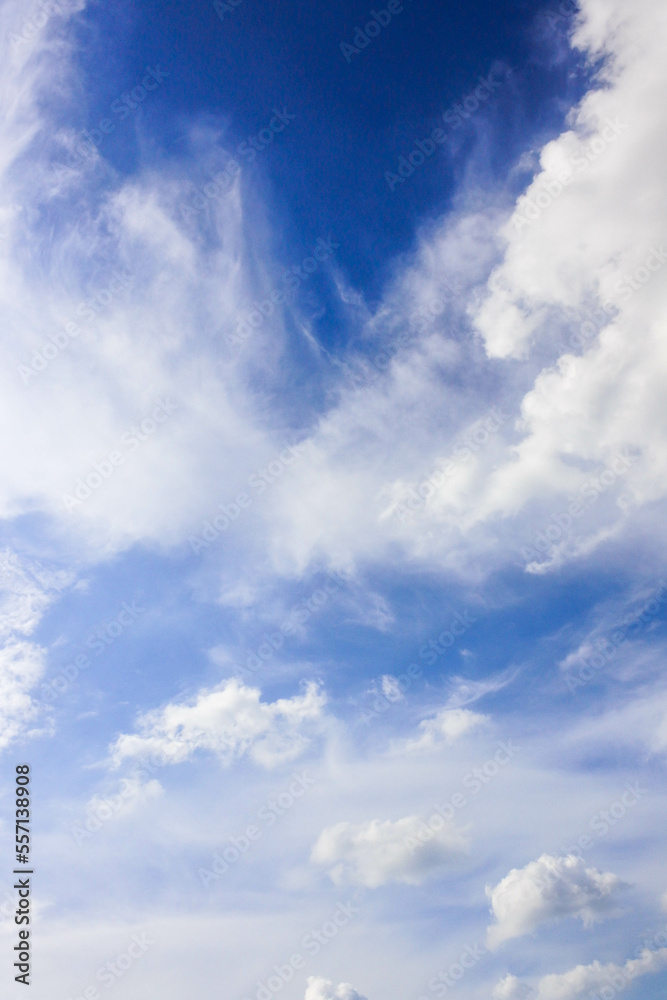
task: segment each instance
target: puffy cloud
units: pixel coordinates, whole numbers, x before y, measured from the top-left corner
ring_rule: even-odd
[[[407,742],[406,749],[413,752],[438,748],[443,742],[447,745],[451,745],[458,739],[474,728],[480,725],[488,720],[488,716],[461,708],[444,708],[433,717],[422,721],[419,727],[421,734],[418,739]]]
[[[315,683],[308,683],[303,694],[269,703],[260,701],[260,689],[247,687],[234,678],[215,688],[200,691],[193,703],[171,703],[162,708],[145,713],[138,721],[140,734],[122,734],[111,748],[114,763],[119,764],[124,758],[160,754],[168,763],[177,764],[188,759],[199,750],[214,752],[226,764],[247,753],[257,764],[269,768],[297,757],[308,745],[309,739],[303,731],[307,726],[321,720],[325,697]]]
[[[662,948],[656,951],[645,949],[639,958],[628,960],[622,967],[610,962],[603,966],[598,960],[588,965],[579,965],[563,974],[550,974],[539,980],[534,1000],[574,1000],[581,996],[595,993],[603,1000],[611,1000],[639,977],[658,972],[667,967],[667,948]]]
[[[667,424],[663,388],[667,371],[667,350],[662,332],[667,318],[664,175],[667,168],[666,74],[661,41],[667,14],[650,0],[628,5],[619,0],[583,0],[573,42],[585,52],[607,58],[562,134],[541,149],[538,172],[504,226],[493,208],[468,215],[462,207],[420,237],[412,265],[403,269],[368,326],[369,338],[380,330],[396,349],[385,373],[370,384],[344,391],[311,435],[318,459],[276,502],[282,532],[274,547],[282,560],[301,567],[323,552],[340,565],[402,549],[419,558],[457,569],[477,568],[480,549],[491,560],[521,559],[531,572],[545,572],[620,536],[640,520],[630,513],[664,498],[667,479]],[[467,376],[492,372],[503,384],[502,398],[486,399]],[[481,335],[488,358],[474,354],[465,337],[466,311]],[[501,427],[485,426],[493,403],[505,413]],[[333,490],[344,499],[332,515],[326,500]],[[492,254],[499,255],[485,294],[477,295],[493,267]],[[450,291],[455,278],[460,294]]]
[[[459,859],[466,850],[468,843],[464,833],[452,824],[443,821],[438,830],[429,829],[427,842],[422,843],[418,836],[425,826],[424,820],[415,814],[395,821],[374,819],[360,824],[343,822],[322,831],[312,851],[311,862],[328,867],[331,880],[337,884],[350,883],[375,888],[391,882],[418,885],[444,867]],[[411,850],[410,843],[419,843],[419,850]]]
[[[604,873],[586,865],[582,859],[572,855],[557,857],[544,854],[536,861],[531,862],[522,869],[513,869],[493,888],[487,887],[486,891],[496,923],[488,928],[487,940],[489,947],[496,948],[504,941],[531,933],[541,925],[566,917],[580,918],[586,927],[613,914],[617,906],[619,892],[627,886],[613,873]]]
[[[449,746],[473,729],[488,722],[488,716],[464,707],[502,689],[516,677],[517,671],[510,669],[493,678],[474,682],[460,677],[452,677],[449,683],[449,694],[445,706],[434,715],[422,721],[419,726],[420,734],[416,739],[407,740],[400,744],[401,749],[411,752],[434,750],[444,745]]]
[[[335,988],[332,982],[321,977],[309,976],[304,1000],[367,1000],[348,983],[341,983]]]
[[[540,151],[540,168],[503,232],[507,244],[503,261],[489,282],[489,294],[475,318],[492,356],[518,355],[527,349],[531,336],[544,325],[547,306],[579,308],[591,293],[614,306],[602,327],[609,325],[615,312],[638,308],[640,281],[635,289],[622,276],[663,239],[664,215],[653,206],[665,204],[657,195],[666,151],[659,127],[665,111],[660,105],[665,83],[664,67],[660,61],[660,45],[655,36],[656,18],[664,25],[666,15],[650,0],[641,0],[630,10],[617,0],[583,4],[579,29],[573,39],[577,47],[598,53],[602,36],[593,41],[591,27],[597,8],[605,6],[614,22],[602,44],[609,56],[594,85],[571,115],[570,128]],[[577,230],[582,239],[573,247],[569,234]],[[621,187],[626,196],[620,204],[616,198]],[[653,154],[653,163],[644,161],[649,149]],[[645,288],[653,305],[652,285]],[[595,330],[581,339],[593,339]],[[646,200],[647,189],[654,196]],[[646,302],[640,312],[645,317]]]
[[[558,364],[543,371],[523,401],[521,427],[525,435],[509,460],[490,478],[480,517],[495,511],[510,515],[541,493],[577,488],[592,471],[612,479],[622,455],[631,461],[622,477],[624,501],[632,506],[664,498],[667,428],[661,390],[667,368],[667,351],[661,334],[667,314],[667,293],[662,271],[667,260],[664,236],[667,211],[662,183],[667,162],[665,136],[665,69],[658,37],[667,24],[667,13],[648,0],[629,7],[616,0],[583,3],[574,42],[581,49],[608,56],[595,85],[571,116],[570,128],[541,150],[540,169],[504,229],[506,250],[474,319],[491,357],[525,356],[538,345],[565,339]],[[599,502],[597,530],[588,530],[588,549],[622,528],[624,511]],[[585,549],[572,537],[563,539],[550,558],[535,560],[553,565]]]
[[[521,1000],[534,991],[527,987],[514,975],[508,974],[495,985],[493,992],[493,996],[494,1000]]]

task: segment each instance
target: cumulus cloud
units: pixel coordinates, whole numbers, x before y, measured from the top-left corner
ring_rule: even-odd
[[[663,497],[667,462],[665,413],[659,386],[664,382],[667,352],[659,332],[664,326],[667,304],[663,274],[667,259],[664,238],[666,211],[663,182],[667,151],[664,140],[665,72],[658,36],[666,25],[666,12],[649,0],[643,0],[629,8],[617,0],[583,3],[573,41],[582,51],[607,56],[597,82],[571,115],[570,127],[541,150],[539,170],[504,230],[506,250],[489,283],[489,293],[474,318],[491,357],[525,356],[546,338],[562,342],[560,363],[543,371],[521,404],[524,438],[516,447],[513,459],[493,475],[483,507],[508,514],[542,491],[558,491],[558,480],[573,491],[584,478],[576,469],[595,471],[612,480],[621,455],[633,460],[622,477],[625,500],[636,506]],[[620,529],[624,511],[610,506],[604,515],[598,514],[607,528],[589,533],[589,548]],[[580,541],[564,539],[550,560],[536,555],[536,562],[554,563],[576,553]]]
[[[515,975],[508,974],[496,984],[493,990],[493,996],[494,1000],[526,1000],[534,996],[534,991],[529,987],[521,982]]]
[[[605,964],[595,961],[588,965],[579,965],[565,973],[548,975],[540,979],[535,990],[529,990],[529,996],[536,1000],[575,1000],[579,997],[593,994],[605,1000],[611,1000],[623,991],[635,980],[644,975],[657,973],[667,967],[667,947],[654,951],[647,949],[643,950],[639,958],[629,960],[622,965],[611,963]],[[525,987],[522,995],[520,985],[516,977],[508,976],[496,988],[502,991],[494,994],[499,1000],[517,1000],[522,996],[526,996]]]
[[[366,1000],[350,983],[340,983],[337,987],[333,987],[333,982],[322,977],[310,976],[307,981],[308,983],[305,995],[304,1000]]]
[[[312,851],[311,861],[316,864],[329,867],[329,875],[335,884],[351,883],[375,888],[393,881],[417,886],[444,867],[459,859],[469,844],[463,832],[452,824],[444,822],[438,830],[429,829],[427,842],[422,843],[418,836],[425,826],[424,820],[415,814],[395,821],[374,819],[360,824],[343,822],[322,831]],[[419,843],[419,850],[410,850],[410,844]]]
[[[450,745],[474,728],[488,721],[488,716],[466,709],[458,708],[446,708],[439,711],[436,715],[421,722],[419,727],[421,735],[417,739],[408,741],[405,748],[412,752],[434,749],[443,744]]]
[[[662,392],[667,371],[667,351],[662,333],[667,317],[664,177],[667,166],[664,56],[661,44],[667,13],[648,0],[629,5],[619,0],[583,0],[573,43],[591,57],[605,56],[602,68],[560,135],[540,150],[538,170],[506,223],[494,206],[474,214],[457,208],[440,224],[421,234],[412,263],[401,271],[368,326],[369,336],[380,331],[396,348],[383,376],[342,393],[311,435],[318,459],[276,502],[282,530],[275,551],[298,567],[324,552],[341,565],[401,548],[420,558],[464,570],[476,565],[480,550],[491,560],[521,560],[531,573],[546,572],[620,537],[651,513],[650,503],[664,499],[667,476],[667,420]],[[490,400],[465,381],[468,370],[485,372],[485,362],[505,385],[501,395]],[[465,334],[470,319],[480,335],[487,359],[473,354]],[[488,410],[497,403],[505,416],[494,431]],[[325,500],[333,490],[344,499],[333,515]],[[526,388],[517,391],[512,372],[522,370]],[[450,294],[454,278],[461,294]],[[435,301],[441,307],[425,319]],[[410,414],[409,434],[402,415]]]
[[[305,750],[310,739],[304,730],[321,720],[326,697],[315,683],[308,683],[303,694],[269,703],[260,701],[260,689],[247,687],[234,678],[215,688],[201,690],[193,702],[171,703],[162,708],[145,713],[138,720],[139,734],[121,734],[111,748],[113,761],[116,765],[126,758],[159,754],[170,764],[182,763],[199,751],[214,752],[226,765],[247,753],[258,765],[269,768],[293,759]]]
[[[490,948],[497,948],[502,942],[533,932],[541,925],[566,917],[578,918],[587,926],[614,914],[617,909],[619,893],[627,886],[613,873],[604,873],[586,865],[583,860],[573,855],[558,857],[544,854],[536,861],[531,862],[522,869],[513,869],[493,888],[487,887],[486,891],[496,923],[488,928],[487,941]]]
[[[472,730],[488,722],[489,716],[464,707],[500,690],[513,680],[517,674],[517,670],[507,669],[495,678],[478,681],[472,681],[459,677],[452,677],[449,683],[449,694],[445,706],[419,724],[419,737],[405,741],[398,745],[404,750],[412,753],[432,750],[451,745]]]

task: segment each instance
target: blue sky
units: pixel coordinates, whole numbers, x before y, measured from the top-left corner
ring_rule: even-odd
[[[335,2],[323,8],[241,1],[100,6],[83,0],[25,5],[3,0],[0,232],[2,467],[0,494],[0,748],[2,768],[0,927],[7,995],[13,995],[13,774],[17,762],[32,765],[34,862],[33,995],[52,998],[287,1000],[658,1000],[667,986],[667,882],[664,859],[667,692],[662,674],[667,637],[665,354],[665,13],[654,0],[443,4]]]

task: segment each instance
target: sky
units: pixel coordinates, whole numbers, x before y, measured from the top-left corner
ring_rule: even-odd
[[[0,1],[0,406],[4,431],[0,438],[0,938],[3,996],[18,997],[14,822],[17,767],[30,766],[30,986],[34,1000],[184,1000],[659,1000],[667,988],[667,879],[665,857],[667,537],[666,283],[667,9],[655,0],[501,0],[497,3],[335,0],[317,5],[216,0],[97,4],[90,0]]]

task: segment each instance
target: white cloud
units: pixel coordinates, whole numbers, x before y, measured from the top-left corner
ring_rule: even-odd
[[[639,977],[658,972],[667,967],[667,948],[662,948],[656,951],[644,950],[639,958],[628,960],[622,967],[610,962],[603,966],[598,960],[588,965],[579,965],[565,973],[548,975],[539,980],[534,1000],[574,1000],[581,996],[595,993],[611,1000]]]
[[[520,980],[516,976],[511,974],[507,974],[494,986],[493,995],[494,1000],[518,1000],[522,996],[522,992]]]
[[[305,995],[304,1000],[366,1000],[366,998],[356,991],[350,983],[341,983],[335,988],[331,980],[327,980],[322,977],[310,976],[308,979],[308,984]]]
[[[566,917],[577,917],[587,926],[597,921],[613,915],[618,903],[618,895],[626,886],[615,874],[588,867],[582,859],[572,855],[557,857],[545,854],[522,869],[513,869],[493,888],[487,887],[486,891],[496,923],[488,928],[487,939],[489,947],[496,948],[503,942],[533,932],[541,925]]]
[[[667,12],[650,0],[642,0],[630,8],[617,0],[584,2],[574,43],[595,53],[603,50],[609,55],[598,81],[572,116],[571,127],[541,151],[541,168],[504,230],[507,243],[502,262],[490,279],[488,296],[474,318],[491,357],[525,356],[536,344],[575,336],[581,346],[563,347],[561,365],[543,371],[521,405],[523,437],[512,457],[491,477],[479,516],[495,511],[510,515],[541,493],[574,490],[583,478],[576,467],[597,471],[627,451],[636,458],[623,480],[623,489],[637,506],[665,496],[667,426],[661,390],[667,368],[667,351],[661,334],[667,314],[664,235],[667,216],[663,182],[667,159],[665,143],[665,69],[659,38],[667,23]],[[603,502],[598,504],[598,530],[587,530],[589,548],[622,528],[623,512]],[[562,541],[554,562],[585,550],[574,536]],[[558,181],[559,172],[570,169],[570,181],[564,185]],[[585,312],[607,306],[591,323]],[[549,198],[547,185],[562,192]]]
[[[656,973],[667,967],[667,947],[654,951],[644,949],[639,958],[629,960],[622,966],[612,963],[602,964],[598,960],[586,965],[579,965],[565,973],[548,975],[541,978],[534,988],[510,973],[497,983],[493,991],[494,1000],[575,1000],[583,996],[593,996],[611,1000],[622,992],[636,979],[644,975]]]
[[[337,884],[351,883],[375,888],[391,882],[399,882],[414,885],[420,884],[443,867],[459,859],[466,850],[468,843],[464,833],[451,823],[444,823],[437,831],[429,829],[429,840],[422,844],[417,837],[425,824],[421,817],[413,815],[395,821],[374,819],[360,824],[343,822],[322,831],[312,851],[311,862],[328,867],[331,880]],[[420,850],[410,851],[406,841],[420,842]]]
[[[25,728],[37,716],[37,707],[29,694],[43,675],[45,660],[45,650],[33,643],[18,640],[7,643],[0,651],[0,749],[4,749],[14,741]]]
[[[661,755],[667,752],[667,691],[661,671],[656,671],[657,677],[649,683],[642,684],[638,691],[632,690],[626,695],[621,694],[607,709],[593,716],[585,717],[577,721],[568,734],[567,740],[569,744],[579,748],[580,752],[590,753],[592,747],[606,748],[623,746],[644,752]],[[657,653],[664,652],[661,644]]]
[[[410,753],[435,750],[443,746],[450,746],[470,731],[488,722],[489,716],[464,707],[500,690],[515,679],[517,671],[510,668],[496,677],[479,681],[472,681],[459,677],[452,677],[449,683],[449,694],[445,706],[419,724],[420,735],[415,739],[408,739],[399,744],[400,749]]]
[[[381,686],[383,695],[390,701],[393,702],[404,700],[404,695],[401,690],[400,685],[396,677],[392,675],[383,675],[381,679]]]
[[[304,730],[321,720],[325,697],[315,684],[309,682],[303,694],[269,703],[260,701],[260,690],[242,685],[237,679],[230,679],[214,689],[201,690],[193,703],[172,703],[142,715],[138,721],[140,734],[122,734],[111,748],[114,763],[119,764],[124,758],[144,756],[155,753],[164,755],[168,763],[176,764],[187,760],[200,750],[215,752],[225,764],[247,753],[257,764],[269,768],[293,759],[305,750],[309,740]]]
[[[456,676],[451,678],[450,687],[450,694],[446,703],[449,708],[460,708],[478,701],[488,694],[496,693],[515,680],[518,674],[518,670],[513,668],[508,669],[484,680],[476,681]]]
[[[94,817],[100,815],[106,818],[112,815],[119,818],[129,815],[144,803],[161,798],[165,791],[158,780],[152,779],[144,782],[141,776],[133,776],[123,779],[118,790],[108,797],[98,794],[94,795],[86,805],[86,814]]]
[[[395,621],[395,617],[388,602],[379,594],[367,592],[356,597],[356,603],[354,615],[347,620],[371,627],[383,633],[390,632]]]
[[[48,571],[37,565],[31,564],[18,558],[15,554],[6,548],[0,552],[0,638],[5,638],[15,633],[28,636],[36,627],[46,609],[53,601],[62,588],[72,582],[72,576],[64,572]]]
[[[354,387],[339,373],[355,366],[352,349],[337,368],[319,370],[337,402],[310,422],[308,457],[277,482],[236,527],[245,544],[261,546],[278,572],[299,572],[319,563],[345,568],[398,553],[476,576],[516,555],[562,509],[560,497],[625,452],[634,463],[547,555],[530,557],[533,570],[554,566],[625,530],[626,516],[616,502],[621,488],[631,506],[663,498],[667,455],[662,389],[667,363],[662,334],[667,305],[660,272],[631,294],[616,285],[639,266],[665,230],[664,67],[659,33],[666,15],[647,0],[628,6],[617,0],[584,0],[576,43],[611,54],[605,70],[566,131],[544,148],[531,192],[608,130],[607,118],[629,124],[596,158],[531,225],[514,229],[523,201],[499,237],[501,213],[496,205],[469,211],[464,194],[442,224],[419,234],[413,263],[399,271],[364,330],[368,350],[396,342],[396,356],[374,380]],[[50,93],[57,91],[60,108],[76,122],[76,82],[61,31],[62,19],[53,18],[38,41],[21,89],[10,58],[0,141],[2,175],[0,277],[6,335],[0,367],[0,400],[23,433],[3,440],[0,460],[8,473],[0,493],[0,510],[9,517],[29,509],[48,513],[91,552],[115,551],[138,541],[179,545],[248,485],[248,475],[275,457],[290,434],[256,390],[258,370],[267,378],[287,339],[279,312],[256,330],[236,361],[225,353],[225,336],[235,331],[241,313],[271,285],[271,262],[248,259],[241,188],[235,184],[207,207],[207,239],[180,215],[199,170],[212,165],[221,138],[201,128],[188,137],[196,153],[189,162],[123,179],[97,156],[60,177],[51,165],[77,133],[56,120]],[[497,361],[536,346],[539,352],[598,299],[614,305],[611,321],[558,367],[547,367],[524,389],[515,365]],[[67,514],[61,500],[117,447],[125,431],[148,415],[160,396],[173,395],[179,410],[76,508]],[[24,385],[16,371],[109,280],[113,266],[126,266],[134,278],[45,369]],[[69,198],[87,207],[75,234],[51,227],[47,245],[38,221],[56,194],[66,210]],[[398,497],[422,486],[435,471],[446,475],[406,524],[390,512]],[[508,416],[482,443],[458,441],[496,403]],[[367,622],[384,631],[392,625],[392,612],[379,598],[365,611]],[[469,303],[489,355],[485,360],[467,336]],[[20,250],[26,242],[49,247],[37,269]],[[9,29],[23,17],[19,4],[3,6],[3,26]],[[250,598],[242,579],[224,597],[233,606]],[[498,265],[483,299],[478,298],[495,260]],[[499,392],[489,399],[490,370]],[[19,228],[15,205],[27,206]]]
[[[636,528],[657,532],[659,549],[666,543],[660,525],[641,521],[652,516],[647,504],[664,499],[667,474],[667,424],[663,388],[667,370],[667,350],[662,332],[667,321],[667,297],[662,247],[667,226],[664,179],[667,168],[665,89],[666,73],[661,41],[667,13],[650,0],[627,6],[619,0],[584,0],[575,37],[576,45],[608,53],[606,64],[563,133],[541,150],[539,171],[527,192],[531,198],[570,164],[574,178],[534,222],[520,225],[527,204],[520,199],[508,223],[501,227],[496,208],[467,213],[464,198],[442,224],[421,233],[412,265],[405,267],[386,294],[367,330],[371,340],[381,330],[387,343],[409,332],[383,376],[360,388],[345,390],[311,435],[317,458],[275,500],[281,530],[272,550],[279,563],[301,568],[323,554],[340,566],[402,550],[415,557],[471,573],[488,571],[489,563],[522,560],[534,573],[554,568]],[[476,449],[453,451],[457,436],[499,402],[508,419]],[[502,398],[491,398],[452,373],[493,371],[503,385]],[[487,349],[487,359],[472,356],[465,335],[465,302]],[[394,513],[411,489],[416,510],[405,524]],[[439,298],[442,308],[430,321],[416,324],[411,319]],[[567,509],[581,489],[589,490],[579,513],[570,516]],[[535,537],[550,527],[546,553],[534,548]],[[586,317],[604,303],[610,307],[597,325]],[[464,293],[456,300],[444,289],[454,277]],[[492,269],[494,253],[500,258],[484,295],[476,295]],[[335,512],[326,501],[332,491],[342,498]],[[525,367],[507,360],[526,355]],[[588,152],[587,167],[575,165]],[[568,345],[573,335],[583,347]],[[567,526],[559,532],[552,518]]]
[[[43,675],[46,667],[46,649],[26,639],[37,627],[44,613],[57,597],[61,589],[72,582],[72,576],[63,572],[53,571],[21,559],[11,550],[0,550],[0,662],[0,748],[4,748],[14,741],[37,716],[39,708],[32,698],[31,693]]]
[[[81,141],[78,129],[85,98],[71,43],[74,30],[67,17],[52,16],[24,43],[12,44],[9,37],[26,23],[26,6],[9,1],[0,12],[3,57],[0,73],[0,313],[4,335],[0,348],[0,416],[21,430],[2,437],[0,455],[4,473],[0,487],[0,517],[44,512],[62,544],[85,560],[146,540],[168,545],[181,543],[246,488],[249,473],[275,458],[290,434],[274,416],[269,429],[264,406],[249,389],[248,351],[233,356],[225,341],[258,291],[244,266],[246,248],[238,183],[232,184],[195,219],[208,227],[207,239],[184,220],[181,209],[192,200],[193,185],[224,161],[218,136],[199,129],[187,138],[196,147],[190,160],[165,170],[139,170],[131,179],[118,177],[99,152],[80,155],[71,168],[59,166]],[[279,314],[254,333],[255,369],[270,368],[283,343]],[[175,400],[179,408],[139,445],[131,429],[143,423],[163,398]],[[84,2],[59,3],[62,11],[75,15]],[[128,130],[141,128],[139,115],[121,126]],[[112,450],[122,455],[118,465],[108,466]],[[78,485],[89,476],[96,485]],[[97,466],[112,470],[100,476]]]
[[[439,711],[436,715],[421,722],[419,727],[421,734],[417,739],[407,741],[406,750],[413,752],[435,749],[443,743],[449,746],[472,729],[488,721],[488,716],[467,709],[457,708],[446,708]]]

